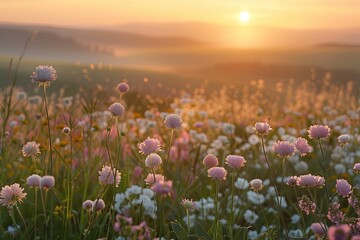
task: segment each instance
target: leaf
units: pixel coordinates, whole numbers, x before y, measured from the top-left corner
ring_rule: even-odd
[[[195,221],[195,231],[199,238],[203,239],[204,240],[212,240],[212,238],[208,235],[199,222]]]
[[[237,230],[234,236],[234,239],[242,239],[246,240],[247,239],[247,235],[248,229],[247,227],[241,227],[238,229]]]
[[[190,240],[188,239],[190,238],[188,238],[186,230],[178,223],[174,222],[171,223],[172,229],[176,235],[178,239]]]

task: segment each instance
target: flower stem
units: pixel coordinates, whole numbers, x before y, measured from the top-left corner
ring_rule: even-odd
[[[219,185],[218,181],[215,181],[215,194],[214,198],[215,208],[215,238],[213,239],[217,240],[218,236],[218,224],[219,226],[218,222],[219,220],[218,205],[218,197],[219,189]]]
[[[229,230],[229,235],[231,240],[233,240],[233,231],[234,213],[234,207],[233,209],[234,203],[234,190],[235,174],[235,170],[234,168],[232,173],[231,180],[231,196],[230,213]]]

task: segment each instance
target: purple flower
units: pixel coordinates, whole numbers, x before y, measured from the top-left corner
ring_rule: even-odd
[[[9,207],[13,206],[18,203],[22,203],[23,200],[26,196],[28,194],[23,192],[24,188],[21,188],[19,184],[17,183],[16,183],[9,186],[7,184],[4,188],[3,186],[2,189],[0,193],[0,204],[3,204],[1,205]]]
[[[166,127],[173,129],[177,129],[181,127],[182,123],[182,120],[180,116],[176,114],[170,114],[168,115],[167,115],[164,122]]]
[[[31,187],[38,188],[40,187],[41,183],[41,178],[40,176],[36,174],[33,174],[27,178],[27,185]]]
[[[300,137],[298,138],[297,139],[294,144],[296,148],[300,153],[301,156],[305,156],[313,150],[311,146],[310,146],[305,138]]]
[[[22,149],[22,153],[24,157],[34,157],[39,154],[40,154],[40,152],[39,148],[40,144],[39,144],[34,141],[30,142],[28,142],[24,145]]]
[[[156,182],[150,189],[157,193],[161,195],[162,196],[170,195],[172,188],[172,181],[158,181],[160,182]]]
[[[121,173],[117,170],[114,167],[112,171],[110,166],[103,166],[102,170],[97,172],[99,173],[99,181],[101,185],[114,184],[114,182],[117,188],[119,184],[121,179]]]
[[[262,180],[258,179],[254,179],[250,181],[250,183],[251,189],[257,192],[261,190],[264,187],[263,182]]]
[[[267,135],[272,129],[270,125],[266,122],[257,122],[255,125],[254,130],[255,130],[257,134],[262,135]]]
[[[44,176],[41,178],[40,187],[45,189],[48,190],[54,187],[55,183],[55,178],[52,176],[46,175],[48,176]]]
[[[121,84],[120,82],[117,86],[117,89],[123,94],[128,92],[129,90],[129,85],[127,83],[123,82]]]
[[[325,180],[324,178],[320,176],[316,176],[309,174],[305,175],[302,175],[298,177],[297,178],[297,185],[301,187],[317,187],[322,188],[325,184]]]
[[[314,139],[327,138],[330,134],[330,128],[326,125],[311,125],[308,131],[310,139]]]
[[[226,178],[227,172],[225,168],[221,167],[213,167],[209,169],[208,170],[208,176],[215,180],[225,180]]]
[[[337,139],[340,145],[346,145],[351,140],[351,136],[347,134],[344,134],[340,135]]]
[[[355,173],[359,173],[360,171],[360,163],[355,163],[353,169]]]
[[[346,196],[350,194],[351,190],[351,186],[346,180],[342,179],[337,179],[336,182],[336,190],[338,194],[342,196]]]
[[[123,114],[125,110],[123,105],[121,103],[115,102],[117,103],[113,103],[108,109],[108,111],[110,111],[113,117],[119,117]]]
[[[246,161],[244,157],[236,155],[228,155],[225,160],[226,164],[230,166],[229,167],[236,169],[239,169],[245,166]]]
[[[341,225],[335,225],[331,226],[328,230],[328,240],[346,240],[350,237],[351,233],[351,228],[349,225],[343,224]]]
[[[34,83],[38,83],[40,87],[41,86],[44,86],[42,85],[48,86],[54,81],[57,79],[57,73],[53,66],[40,65],[36,67],[35,72],[32,73],[31,80]]]
[[[93,200],[92,211],[97,211],[95,212],[103,210],[105,207],[105,203],[103,199],[98,199],[94,201]]]
[[[325,227],[324,224],[320,223],[314,223],[312,224],[311,224],[310,228],[314,233],[317,236],[321,238],[321,237],[325,236],[326,232],[324,231]]]
[[[203,163],[205,167],[210,168],[218,166],[219,162],[217,157],[212,154],[209,154],[203,159]]]
[[[295,146],[289,142],[287,141],[277,141],[273,147],[274,152],[280,157],[286,157],[294,155],[295,150]]]
[[[148,138],[143,141],[143,142],[139,144],[140,153],[146,155],[150,155],[148,154],[154,153],[161,150],[161,148],[160,141],[158,139],[154,138],[149,138],[148,136]]]
[[[145,161],[145,165],[150,168],[155,168],[159,166],[162,162],[162,161],[161,157],[157,154],[156,153],[152,153],[146,157]]]

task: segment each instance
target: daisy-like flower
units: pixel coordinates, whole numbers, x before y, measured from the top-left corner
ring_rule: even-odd
[[[32,73],[31,80],[34,83],[38,83],[40,87],[41,86],[50,86],[51,83],[57,79],[57,72],[54,68],[53,66],[40,65],[36,67],[35,72]]]
[[[274,144],[273,148],[274,152],[280,157],[288,157],[294,155],[295,150],[295,146],[289,142],[287,141],[278,141]]]
[[[335,185],[337,193],[342,196],[348,196],[350,194],[351,190],[351,185],[344,179],[337,179],[336,182],[336,187]]]
[[[215,180],[226,180],[226,178],[227,172],[225,168],[221,167],[213,167],[209,169],[208,168],[207,174],[208,172],[208,176]]]
[[[48,190],[54,187],[55,183],[55,178],[53,176],[49,176],[50,175],[46,176],[43,176],[41,179],[40,183],[40,187],[45,189]]]
[[[159,167],[162,162],[162,160],[160,156],[159,155],[155,153],[152,153],[146,157],[145,161],[145,165],[150,168],[154,168]]]
[[[210,168],[218,166],[219,162],[218,158],[212,154],[208,154],[203,160],[203,163],[205,167]]]
[[[117,170],[114,167],[112,171],[110,166],[103,166],[102,170],[97,172],[99,173],[99,181],[101,185],[112,184],[115,182],[116,187],[118,187],[119,184],[121,179],[121,173]],[[115,179],[114,177],[115,174]]]
[[[180,116],[181,115],[175,114],[171,114],[167,115],[164,121],[166,127],[173,129],[178,129],[180,128],[182,124],[182,120]]]
[[[139,153],[146,155],[160,151],[161,149],[160,141],[158,139],[154,138],[149,138],[149,137],[141,143],[139,145],[139,149],[140,149]]]
[[[309,174],[305,175],[302,175],[298,177],[297,178],[297,186],[304,187],[314,187],[322,188],[325,184],[325,180],[324,178],[320,176],[316,176]]]
[[[125,110],[124,106],[120,103],[116,102],[117,103],[113,103],[108,109],[108,110],[112,115],[114,117],[118,117],[122,116],[125,111]]]
[[[266,122],[257,122],[254,127],[253,129],[255,130],[257,134],[262,135],[267,135],[272,129],[270,125]]]
[[[22,203],[23,200],[26,196],[28,194],[23,192],[24,188],[21,188],[19,184],[17,183],[16,183],[9,186],[7,184],[4,188],[3,186],[2,189],[0,193],[0,204],[2,204],[4,206],[11,207],[18,203]]]
[[[146,180],[144,180],[147,185],[151,186],[153,185],[157,182],[164,181],[165,179],[163,175],[159,174],[155,174],[155,177],[154,174],[149,173],[145,179]]]
[[[297,139],[294,144],[296,148],[300,153],[301,156],[305,156],[313,150],[311,146],[310,146],[305,138],[300,137],[298,138]]]
[[[190,199],[182,199],[181,203],[183,207],[187,210],[191,210],[195,209],[195,203],[192,199],[188,200]]]
[[[311,125],[308,131],[309,135],[308,135],[310,139],[316,139],[327,138],[330,134],[330,128],[326,125]]]
[[[24,157],[34,157],[39,154],[40,154],[40,152],[39,148],[40,144],[39,144],[34,141],[30,142],[28,142],[24,145],[22,149],[22,153]]]
[[[123,82],[121,84],[120,82],[117,86],[117,89],[123,94],[128,92],[129,90],[129,85],[127,83]]]
[[[158,181],[160,182],[156,182],[151,188],[154,192],[160,194],[161,196],[165,196],[170,194],[172,189],[172,181]]]
[[[347,134],[343,134],[341,135],[337,138],[337,139],[340,145],[344,145],[348,144],[351,139],[351,136]]]
[[[264,187],[263,182],[261,179],[254,179],[250,181],[250,185],[251,189],[257,192],[261,190]]]
[[[226,164],[230,167],[235,169],[239,169],[245,166],[246,161],[244,157],[236,155],[228,155],[225,160]]]

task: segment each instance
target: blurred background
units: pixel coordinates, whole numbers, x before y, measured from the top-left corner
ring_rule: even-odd
[[[25,56],[20,68],[18,85],[26,89],[32,86],[28,77],[38,64],[54,65],[59,73],[59,82],[53,85],[64,87],[71,92],[74,86],[88,88],[107,83],[115,83],[126,79],[140,91],[156,92],[158,88],[164,88],[163,93],[176,92],[179,87],[191,88],[205,83],[213,88],[226,84],[238,86],[252,80],[263,79],[270,88],[274,82],[287,82],[290,78],[296,84],[308,79],[319,80],[320,85],[324,75],[337,84],[354,80],[356,87],[360,78],[359,66],[360,62],[360,1],[354,0],[256,0],[224,0],[184,0],[178,1],[156,0],[131,1],[123,0],[7,0],[0,0],[0,74],[5,80],[11,58],[18,59],[25,46],[27,39],[31,39],[26,49]]]

